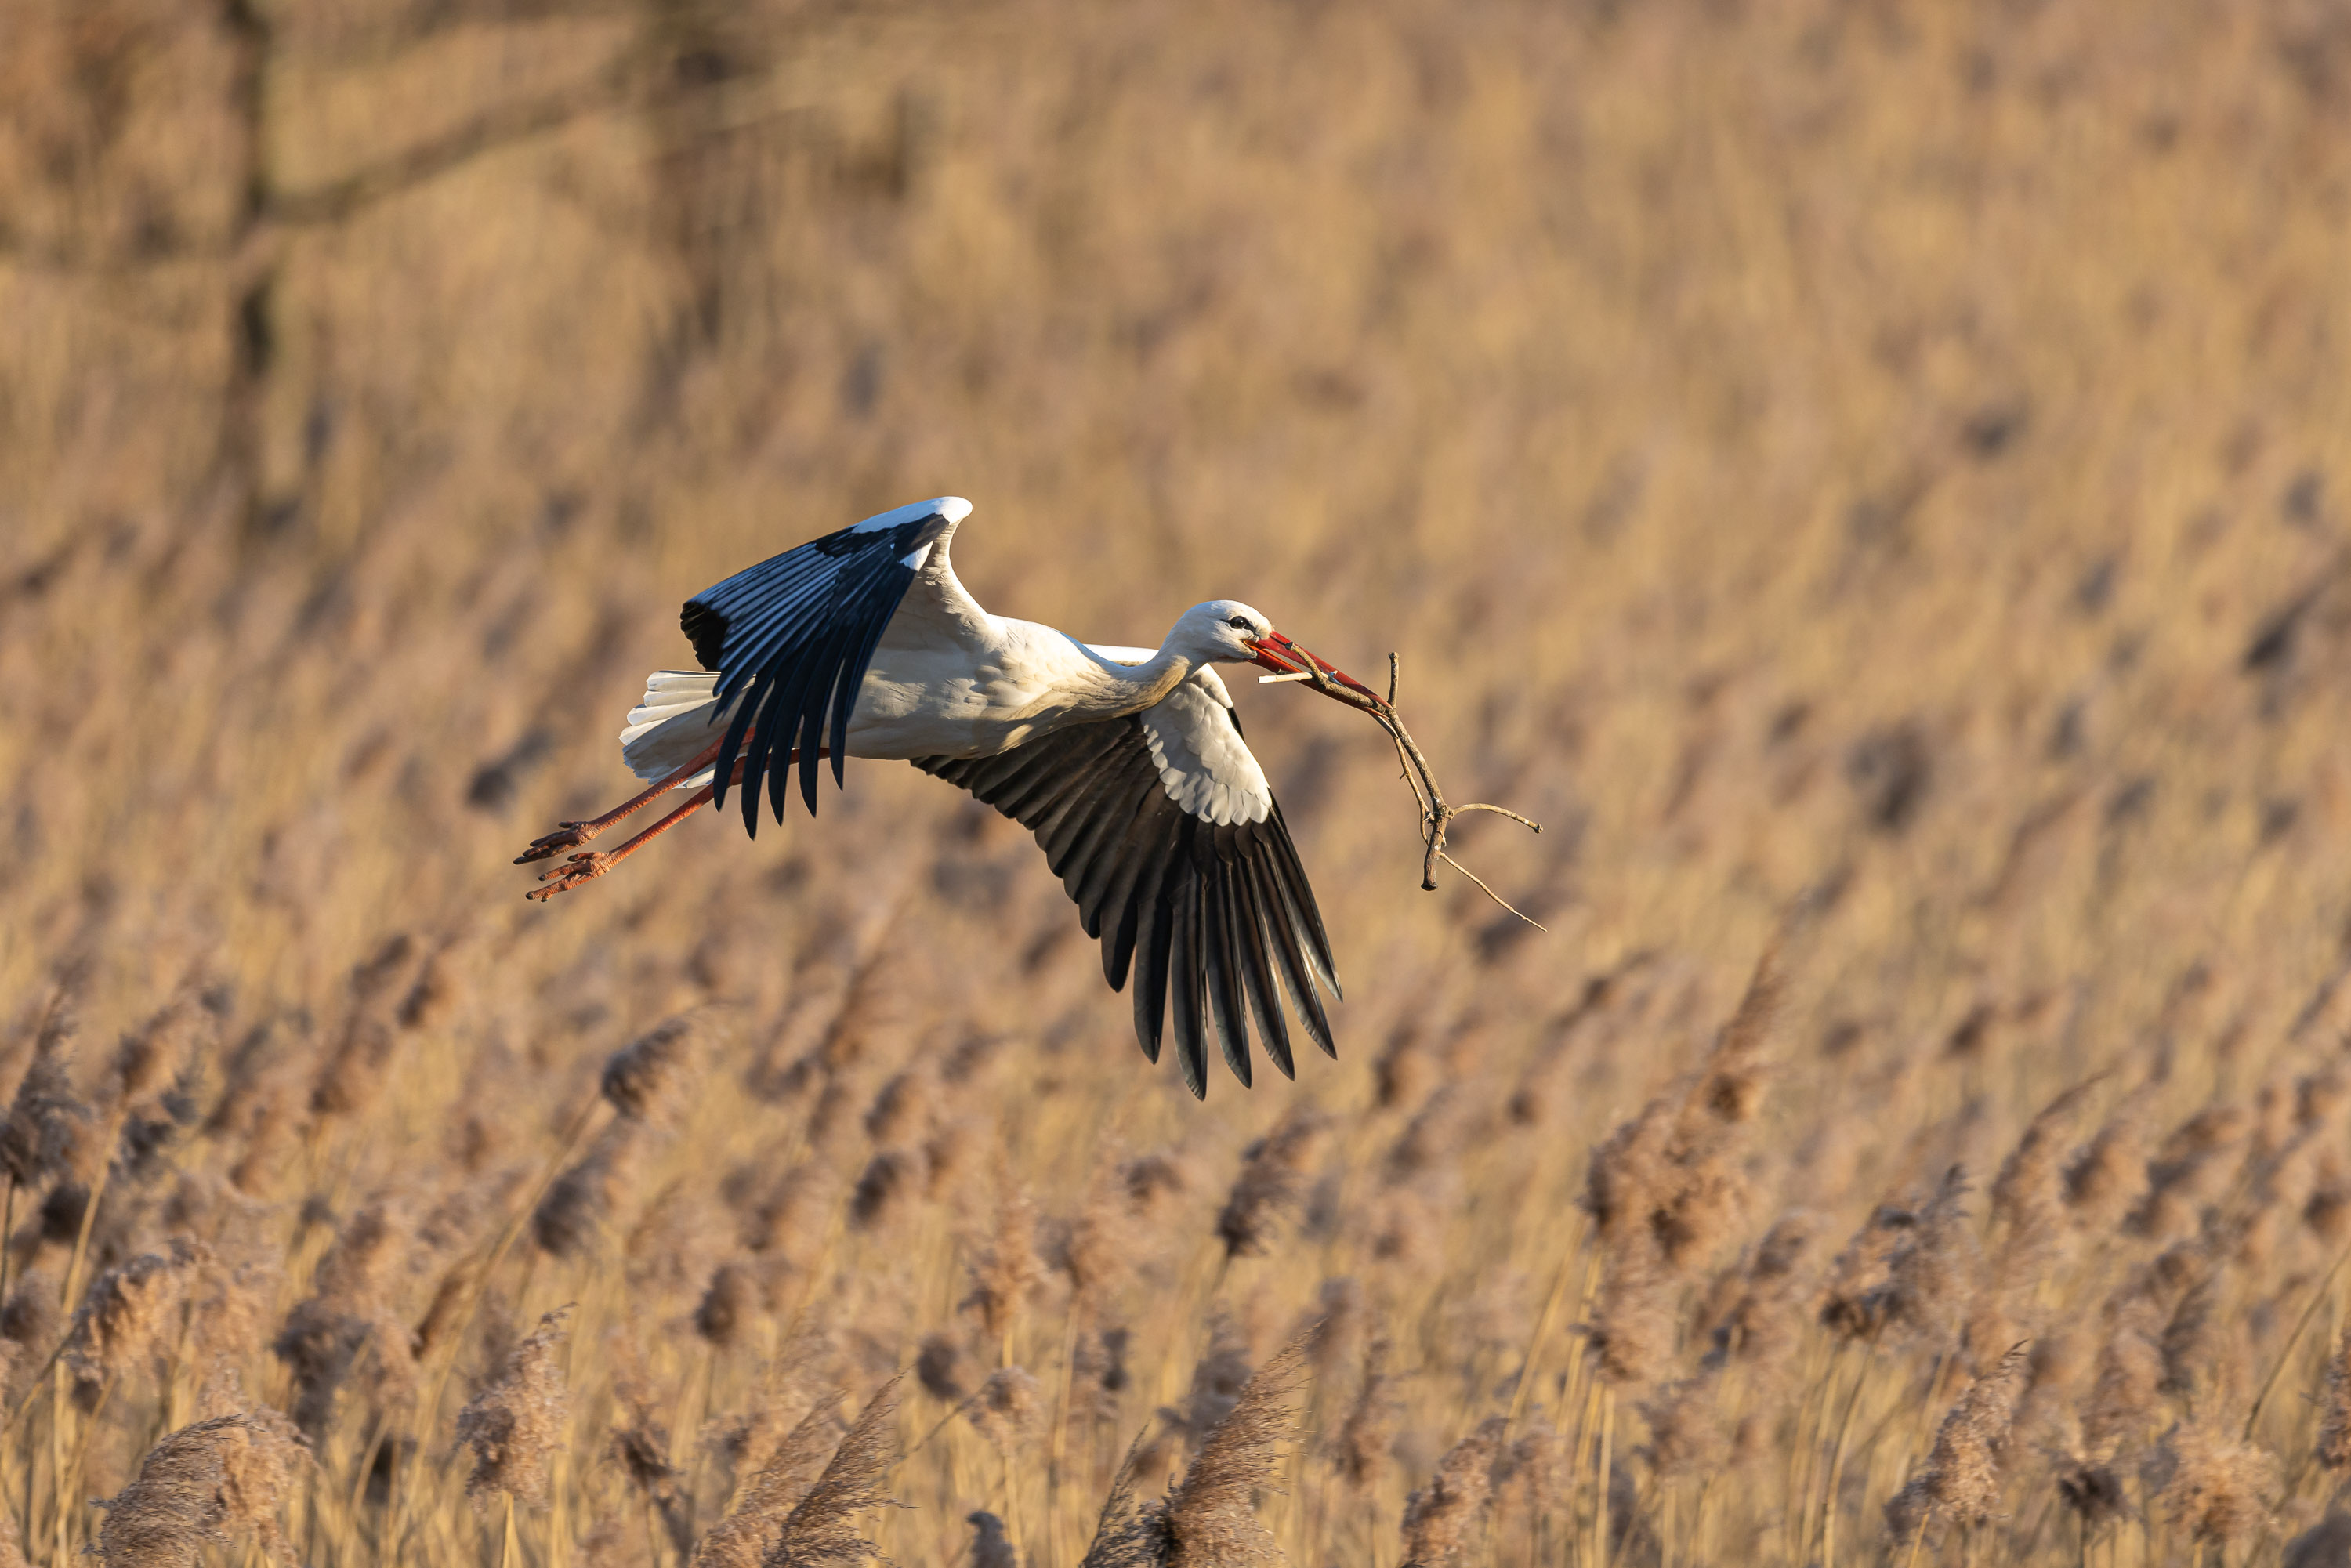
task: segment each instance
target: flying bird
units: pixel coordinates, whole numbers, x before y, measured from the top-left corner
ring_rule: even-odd
[[[535,841],[517,865],[573,852],[528,895],[544,900],[601,875],[707,802],[721,810],[735,789],[747,831],[756,837],[762,791],[779,822],[793,777],[812,816],[823,761],[844,787],[844,757],[908,760],[1031,830],[1100,949],[1111,988],[1133,988],[1134,1032],[1155,1063],[1168,1032],[1189,1091],[1206,1096],[1206,1040],[1212,1026],[1227,1064],[1245,1087],[1252,1080],[1247,1020],[1276,1068],[1295,1076],[1282,997],[1315,1045],[1337,1054],[1322,994],[1341,995],[1325,925],[1277,801],[1244,737],[1217,664],[1252,664],[1296,680],[1313,671],[1361,695],[1372,695],[1237,601],[1214,600],[1184,612],[1157,649],[1084,643],[1054,628],[986,612],[956,578],[948,548],[971,503],[948,496],[899,507],[789,549],[686,601],[680,622],[702,670],[653,672],[621,737],[623,760],[650,788],[617,809]],[[684,801],[610,852],[581,847],[620,821],[680,790]]]

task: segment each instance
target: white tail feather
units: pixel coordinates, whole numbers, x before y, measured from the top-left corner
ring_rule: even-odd
[[[651,783],[672,774],[724,735],[715,728],[717,713],[715,693],[718,676],[714,671],[664,671],[650,674],[643,700],[630,712],[620,737],[624,761],[636,776]],[[695,789],[711,780],[716,768],[705,768],[680,787]]]

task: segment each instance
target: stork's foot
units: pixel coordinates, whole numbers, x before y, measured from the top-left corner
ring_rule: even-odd
[[[575,853],[562,865],[550,868],[540,873],[540,881],[547,885],[527,891],[526,897],[546,902],[557,894],[604,874],[611,869],[617,857],[605,852],[590,851]]]
[[[593,836],[593,831],[588,823],[580,821],[568,821],[559,824],[559,831],[536,840],[512,862],[518,865],[549,858],[564,851],[579,849]]]

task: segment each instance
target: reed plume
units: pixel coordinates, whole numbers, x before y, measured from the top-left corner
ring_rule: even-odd
[[[966,1517],[975,1532],[969,1561],[972,1568],[1019,1568],[1019,1556],[1005,1530],[1003,1521],[992,1512],[978,1510]]]
[[[884,1149],[872,1155],[855,1185],[850,1210],[851,1222],[861,1230],[885,1228],[925,1178],[925,1162],[920,1155],[904,1150]]]
[[[1411,1493],[1402,1520],[1403,1568],[1450,1568],[1463,1561],[1483,1529],[1492,1500],[1492,1469],[1502,1453],[1507,1419],[1490,1416],[1447,1451],[1427,1487]]]
[[[1269,1248],[1278,1218],[1295,1203],[1306,1166],[1323,1138],[1325,1119],[1309,1109],[1293,1112],[1269,1134],[1251,1143],[1243,1152],[1241,1168],[1216,1220],[1216,1234],[1224,1245],[1227,1259],[1260,1254]]]
[[[1582,1202],[1597,1232],[1603,1275],[1589,1338],[1604,1376],[1620,1385],[1653,1378],[1671,1349],[1675,1314],[1666,1301],[1687,1272],[1714,1250],[1743,1214],[1751,1192],[1740,1161],[1746,1127],[1759,1108],[1771,1031],[1780,1006],[1781,984],[1775,947],[1760,957],[1737,1012],[1719,1032],[1703,1065],[1674,1094],[1655,1099],[1634,1119],[1619,1126],[1591,1157]]]
[[[1358,1390],[1338,1428],[1334,1448],[1338,1473],[1352,1487],[1361,1491],[1375,1482],[1385,1467],[1395,1435],[1395,1400],[1386,1367],[1391,1347],[1384,1338],[1373,1337],[1365,1348]]]
[[[239,1413],[204,1419],[165,1436],[147,1453],[132,1483],[101,1506],[106,1512],[92,1551],[103,1563],[131,1568],[196,1568],[207,1545],[228,1541],[235,1531],[252,1531],[263,1551],[290,1560],[277,1518],[294,1439],[283,1430]]]
[[[1269,1359],[1245,1385],[1228,1413],[1199,1442],[1184,1479],[1156,1509],[1155,1525],[1173,1548],[1167,1561],[1176,1568],[1221,1568],[1280,1561],[1280,1554],[1270,1532],[1255,1514],[1255,1497],[1271,1485],[1278,1445],[1289,1431],[1294,1413],[1290,1403],[1303,1375],[1304,1345],[1295,1339]]]
[[[2189,1532],[2199,1542],[2225,1546],[2238,1542],[2267,1523],[2279,1491],[2275,1459],[2254,1445],[2203,1421],[2189,1420],[2175,1424],[2155,1446],[2145,1466],[2145,1485],[2171,1524]]]
[[[738,1490],[733,1510],[695,1545],[692,1568],[754,1568],[769,1560],[788,1515],[809,1492],[841,1438],[836,1411],[841,1396],[836,1394],[820,1399],[787,1432]]]
[[[694,1313],[694,1328],[702,1338],[719,1349],[728,1349],[739,1343],[761,1309],[761,1291],[750,1267],[738,1260],[723,1264],[714,1270]]]
[[[78,1032],[78,1020],[69,995],[53,1001],[36,1036],[33,1053],[15,1092],[5,1124],[0,1124],[0,1166],[16,1186],[32,1189],[73,1171],[95,1113],[76,1092],[70,1077],[71,1047]]]
[[[632,1116],[613,1118],[599,1134],[587,1153],[552,1182],[531,1215],[532,1237],[540,1251],[561,1260],[583,1256],[601,1244],[610,1232],[620,1197],[633,1185],[643,1152],[644,1123]]]
[[[2023,1387],[2028,1367],[2027,1345],[2011,1346],[1987,1373],[1978,1376],[1943,1418],[1926,1467],[1903,1486],[1885,1506],[1887,1522],[1897,1540],[1907,1541],[1938,1518],[1970,1529],[1987,1523],[1997,1512],[2016,1401]]]
[[[2351,1324],[2346,1324],[2325,1363],[2314,1457],[2323,1468],[2334,1471],[2351,1470]]]
[[[210,1250],[193,1239],[175,1238],[163,1253],[145,1253],[99,1275],[90,1285],[68,1329],[60,1355],[75,1379],[77,1397],[87,1406],[95,1403],[101,1391],[158,1350],[158,1342],[167,1330],[176,1331],[182,1308],[195,1275],[211,1261]]]
[[[564,1335],[562,1322],[570,1308],[542,1314],[535,1330],[508,1350],[491,1380],[458,1412],[456,1438],[474,1451],[465,1491],[480,1511],[493,1493],[502,1493],[530,1506],[547,1502],[551,1454],[565,1438],[570,1408],[563,1372],[555,1353]]]
[[[2351,1514],[2333,1509],[2317,1523],[2285,1544],[2281,1561],[2281,1568],[2335,1568],[2351,1560]]]
[[[1998,1240],[1989,1289],[2005,1297],[2047,1270],[2073,1234],[2066,1205],[2065,1159],[2069,1150],[2066,1141],[2094,1083],[2085,1082],[2068,1088],[2045,1105],[2028,1125],[1997,1174],[1989,1193],[1991,1229]]]
[[[613,1054],[606,1061],[600,1079],[601,1094],[622,1116],[658,1124],[673,1119],[691,1092],[709,1031],[706,1019],[697,1013],[670,1019]]]
[[[236,1422],[214,1447],[222,1469],[221,1505],[229,1522],[252,1531],[256,1547],[266,1556],[289,1564],[298,1560],[297,1550],[281,1525],[284,1506],[296,1480],[316,1464],[309,1447],[298,1427],[280,1411],[246,1398],[233,1371],[207,1382],[198,1401],[201,1417],[234,1416]]]
[[[1230,1314],[1220,1311],[1211,1319],[1209,1348],[1194,1367],[1184,1405],[1180,1409],[1162,1409],[1160,1415],[1196,1455],[1209,1436],[1226,1421],[1255,1375],[1246,1332]]]
[[[781,1518],[760,1562],[763,1568],[844,1568],[865,1562],[877,1550],[861,1532],[862,1516],[898,1505],[883,1487],[897,1449],[895,1427],[899,1380],[893,1376],[870,1402],[804,1495]]]
[[[1001,1176],[991,1242],[970,1269],[970,1288],[961,1308],[977,1313],[983,1333],[991,1340],[1002,1340],[1022,1301],[1044,1276],[1035,1242],[1035,1212],[1028,1197],[1008,1176]]]
[[[632,1381],[618,1383],[614,1395],[622,1417],[615,1420],[609,1450],[627,1480],[661,1521],[672,1549],[683,1558],[694,1552],[695,1541],[689,1500],[681,1493],[680,1484],[690,1478],[669,1462],[669,1436],[653,1412],[652,1401]]]
[[[415,1341],[398,1315],[391,1293],[405,1261],[408,1229],[404,1215],[392,1200],[380,1197],[359,1209],[344,1225],[318,1267],[313,1291],[290,1312],[271,1348],[293,1378],[295,1396],[289,1414],[315,1447],[331,1427],[338,1396],[356,1373],[380,1399],[404,1395],[413,1376]]]

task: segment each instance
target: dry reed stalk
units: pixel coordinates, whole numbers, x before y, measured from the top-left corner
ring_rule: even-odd
[[[2325,1274],[2307,1296],[2303,1309],[2273,1361],[2271,1369],[2259,1386],[2250,1403],[2244,1425],[2244,1435],[2250,1438],[2264,1405],[2277,1385],[2303,1335],[2311,1325],[2321,1304],[2332,1300],[2332,1285],[2346,1262],[2351,1262],[2351,1242],[2336,1254]]]
[[[1593,1493],[1594,1506],[1590,1560],[1605,1568],[1614,1537],[1611,1521],[1611,1508],[1615,1466],[1613,1453],[1616,1401],[1615,1389],[1604,1381],[1595,1385],[1600,1412],[1595,1447]],[[1625,1522],[1621,1513],[1616,1522],[1621,1526]]]

